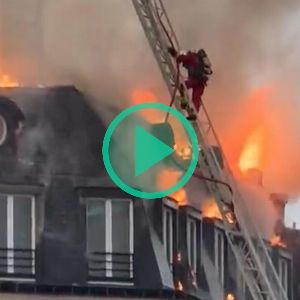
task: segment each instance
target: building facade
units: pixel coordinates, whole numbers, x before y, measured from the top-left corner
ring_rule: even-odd
[[[34,89],[26,88],[2,89],[0,103],[0,288],[3,293],[29,293],[38,299],[39,294],[63,294],[87,296],[92,295],[119,297],[160,298],[189,297],[199,299],[223,299],[231,295],[237,299],[251,299],[238,271],[235,262],[227,244],[222,222],[218,219],[204,218],[202,212],[194,205],[180,205],[172,198],[145,200],[132,197],[116,187],[106,175],[101,156],[101,146],[106,126],[91,108],[83,95],[72,86]],[[283,285],[293,300],[293,257],[287,249],[269,247]],[[10,300],[17,294],[5,295]]]

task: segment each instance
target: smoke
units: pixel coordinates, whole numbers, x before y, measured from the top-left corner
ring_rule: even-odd
[[[274,235],[274,231],[276,227],[278,221],[280,217],[274,206],[271,203],[270,197],[268,193],[263,189],[259,186],[246,184],[240,181],[239,186],[241,192],[248,211],[253,220],[255,220],[255,225],[262,234],[265,239],[270,240]],[[245,217],[242,214],[240,217],[241,218]]]
[[[252,91],[266,85],[271,86],[274,91],[264,107],[264,119],[271,115],[280,125],[274,134],[276,142],[275,151],[270,152],[269,159],[264,172],[271,189],[275,188],[294,193],[299,192],[300,159],[297,153],[298,144],[297,133],[300,125],[297,116],[300,109],[298,98],[299,91],[297,79],[300,72],[298,63],[300,56],[298,49],[300,30],[296,25],[300,12],[300,5],[298,1],[266,0],[221,2],[217,0],[207,1],[190,0],[188,4],[184,1],[164,1],[183,49],[197,49],[204,46],[213,62],[214,75],[206,91],[204,99],[216,127],[225,145],[239,138],[233,133],[240,127],[241,115],[244,120],[249,118],[246,104]],[[80,89],[93,96],[95,108],[110,120],[113,116],[113,112],[108,111],[106,106],[126,107],[131,90],[136,87],[152,90],[162,102],[169,102],[162,79],[137,17],[130,1],[114,0],[27,0],[21,2],[17,0],[0,0],[2,11],[0,15],[1,59],[1,68],[8,69],[25,84],[52,84],[73,83]],[[285,152],[276,151],[278,145],[286,145]],[[282,184],[282,177],[289,178],[289,182]],[[290,158],[283,164],[284,153]],[[275,171],[276,176],[268,178]]]
[[[184,48],[198,49],[203,46],[209,54],[213,65],[214,75],[206,91],[204,99],[225,149],[227,156],[231,157],[235,155],[233,163],[237,163],[242,144],[256,127],[262,126],[265,130],[267,142],[264,151],[264,162],[261,167],[264,174],[264,184],[271,191],[287,192],[294,195],[300,193],[300,159],[298,154],[299,142],[298,134],[300,125],[298,116],[300,106],[298,101],[299,89],[297,79],[299,75],[299,39],[300,31],[296,23],[300,13],[300,4],[296,1],[233,1],[229,2],[212,1],[206,2],[190,1],[188,5],[179,1],[165,2]],[[234,143],[240,143],[237,148],[233,148]]]

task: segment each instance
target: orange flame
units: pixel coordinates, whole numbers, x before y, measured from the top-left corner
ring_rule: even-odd
[[[226,300],[235,300],[235,298],[233,294],[229,293],[228,295],[227,293]]]
[[[178,281],[176,287],[177,290],[182,291],[183,291],[183,286],[181,282],[182,281]]]
[[[156,184],[158,188],[162,190],[167,189],[175,185],[179,180],[181,176],[181,172],[176,171],[171,169],[165,169],[160,172],[159,173],[156,179]],[[188,199],[186,191],[182,188],[170,195],[170,197],[177,201],[178,204],[182,206],[182,205],[186,205],[188,201]]]
[[[176,200],[178,204],[178,205],[182,206],[187,205],[187,199],[188,199],[186,191],[182,188],[170,195],[170,197]]]
[[[179,143],[175,144],[174,148],[178,156],[179,156],[184,160],[190,160],[192,157],[192,149],[190,145],[184,145],[186,144],[180,145],[182,144]]]
[[[281,236],[277,235],[275,235],[271,238],[270,242],[273,247],[279,246],[278,247],[286,248],[288,246],[281,240]]]
[[[148,103],[159,102],[157,97],[150,91],[142,89],[134,89],[132,92],[130,100],[131,104],[135,105],[143,103]],[[139,111],[140,114],[142,118],[151,123],[162,122],[164,119],[164,114],[163,112],[156,109],[144,109]]]
[[[239,160],[239,167],[242,172],[244,172],[250,169],[260,169],[262,162],[263,154],[264,134],[261,128],[257,127],[247,139],[245,144],[242,150]]]
[[[171,169],[165,169],[160,172],[157,176],[156,180],[156,184],[157,188],[162,190],[167,189],[175,185],[179,180],[181,176],[181,172],[176,171]],[[132,91],[130,99],[131,104],[135,105],[143,103],[159,102],[158,98],[150,91],[142,89],[137,88]],[[156,109],[145,109],[140,111],[140,114],[143,119],[150,123],[156,123],[164,121],[165,113]],[[174,147],[174,148],[178,155],[185,159],[190,159],[192,154],[190,146],[185,143],[179,139]],[[182,188],[168,196],[176,200],[179,205],[186,205],[188,201],[187,192]]]
[[[219,209],[217,205],[215,200],[214,199],[210,199],[206,201],[205,201],[202,207],[202,212],[204,217],[209,218],[213,218],[221,220],[223,219]]]
[[[10,77],[9,75],[4,73],[0,75],[0,88],[7,88],[16,87],[20,86],[19,82]]]

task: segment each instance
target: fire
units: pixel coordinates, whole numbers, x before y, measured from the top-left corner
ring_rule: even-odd
[[[158,188],[158,189],[162,190],[167,189],[175,185],[179,180],[182,174],[181,172],[170,169],[164,169],[158,173],[158,175],[156,179],[156,184]],[[170,197],[177,201],[179,205],[186,205],[188,201],[188,199],[186,191],[182,188],[170,195]]]
[[[180,206],[186,205],[187,203],[187,195],[186,191],[182,188],[170,195],[170,197],[176,200]]]
[[[239,160],[239,167],[242,172],[244,172],[250,169],[260,169],[262,163],[263,153],[264,135],[263,130],[259,127],[258,126],[246,140],[246,142],[242,150]]]
[[[184,160],[190,160],[192,157],[192,149],[190,145],[181,145],[178,143],[179,144],[175,144],[174,148],[178,156],[179,156]]]
[[[0,88],[7,88],[16,87],[20,86],[19,82],[10,77],[8,74],[1,74],[0,77]]]
[[[182,173],[178,171],[170,169],[166,169],[159,172],[156,179],[156,187],[160,190],[164,190],[169,188],[175,185],[179,180],[182,175]],[[176,124],[172,124],[172,121],[170,117],[170,124],[175,127],[174,131],[176,142],[174,148],[178,155],[182,157],[183,160],[190,159],[192,155],[192,151],[190,145],[187,144],[186,139],[183,138],[181,132],[177,137],[179,131],[176,127]],[[131,104],[135,105],[143,103],[147,103],[160,102],[156,96],[150,91],[143,89],[136,88],[132,91],[130,99]],[[143,119],[150,123],[156,123],[163,122],[166,116],[165,112],[157,110],[151,109],[144,109],[139,112]],[[169,196],[178,202],[179,205],[185,205],[188,203],[188,199],[186,191],[182,188]]]
[[[182,261],[182,257],[181,252],[178,252],[176,257],[177,261],[177,262],[181,262]]]
[[[281,240],[281,236],[277,235],[275,235],[271,238],[270,242],[273,247],[277,246],[280,247],[286,248],[287,247],[285,243]]]
[[[176,288],[178,291],[183,291],[183,286],[180,280],[179,282],[178,280]]]
[[[145,103],[148,103],[159,102],[158,98],[150,91],[142,89],[134,89],[132,92],[130,100],[131,104],[134,105]],[[142,118],[151,123],[163,122],[165,116],[163,112],[156,109],[157,110],[151,109],[143,109],[145,110],[140,110],[139,112]]]
[[[235,300],[235,298],[233,294],[229,293],[228,295],[227,293],[226,300]]]
[[[213,218],[222,220],[222,216],[218,207],[215,200],[214,199],[210,199],[206,201],[205,201],[202,207],[202,212],[204,217],[209,218]]]

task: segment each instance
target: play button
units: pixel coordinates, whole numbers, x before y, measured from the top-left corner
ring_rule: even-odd
[[[174,152],[174,149],[170,147],[148,132],[143,128],[139,126],[136,126],[135,131],[135,175],[138,176],[140,175]]]
[[[198,146],[197,137],[192,126],[181,113],[165,105],[158,103],[146,103],[130,107],[121,112],[109,125],[105,134],[102,147],[102,155],[105,168],[112,182],[127,193],[136,197],[146,199],[162,198],[175,192],[186,184],[194,172],[198,159]],[[192,147],[192,154],[189,160],[184,162],[184,167],[181,166],[178,152],[174,150],[177,142],[175,137],[178,130],[186,133],[186,143]],[[162,116],[160,120],[154,124],[149,124],[142,116],[144,111],[155,110],[154,115]],[[174,127],[170,120],[168,123],[164,122],[166,113],[170,113],[170,118],[176,119],[178,124]],[[171,179],[173,172],[176,172],[176,181],[171,181],[170,185],[164,185]]]

